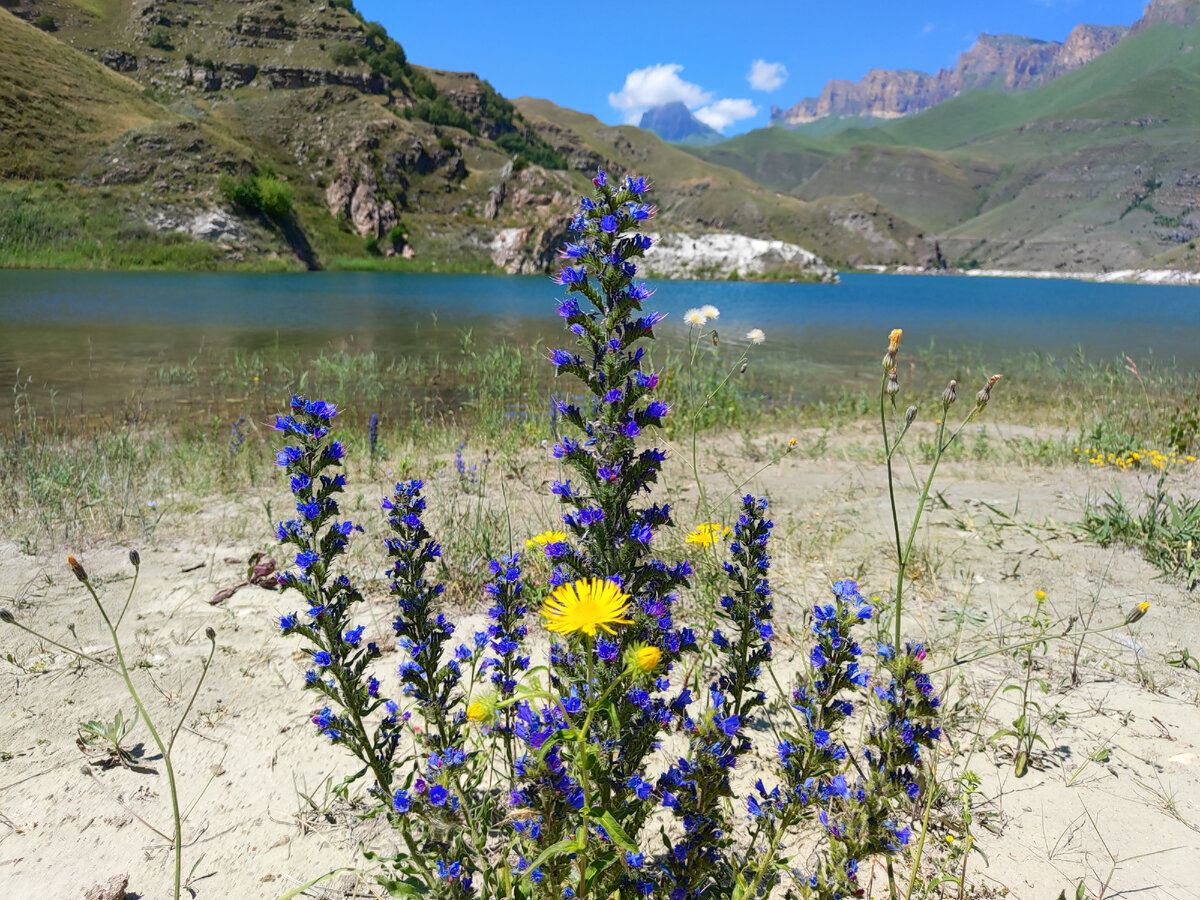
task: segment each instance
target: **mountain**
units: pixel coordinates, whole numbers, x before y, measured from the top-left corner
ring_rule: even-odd
[[[721,134],[695,117],[682,102],[676,101],[651,108],[644,112],[639,123],[640,128],[652,131],[665,141],[693,143],[699,145],[717,142],[724,138]]]
[[[812,204],[862,191],[936,239],[944,255],[955,265],[1067,271],[1108,271],[1163,263],[1186,268],[1200,267],[1200,172],[1194,152],[1200,121],[1200,4],[1158,1],[1119,43],[1085,64],[1037,87],[1014,91],[970,90],[924,111],[892,120],[860,119],[852,127],[818,136],[770,127],[691,153],[728,166]]]
[[[202,4],[185,0],[0,0],[0,208],[0,266],[243,268],[362,268],[535,272],[551,267],[574,210],[599,166],[618,177],[637,171],[658,184],[659,230],[698,236],[729,232],[796,243],[837,262],[916,262],[936,257],[936,249],[920,230],[867,196],[812,203],[774,191],[729,168],[697,159],[632,125],[614,128],[543,101],[509,102],[476,74],[429,69],[408,61],[400,42],[358,13],[350,0],[214,0]],[[808,277],[781,270],[766,277]]]
[[[828,83],[819,97],[805,99],[788,109],[772,108],[770,124],[788,127],[807,124],[831,117],[867,117],[891,119],[922,111],[968,91],[989,88],[1011,91],[1038,86],[1077,68],[1114,46],[1130,30],[1121,26],[1097,26],[1081,24],[1072,30],[1065,42],[1044,41],[1013,35],[980,34],[976,44],[961,55],[953,69],[942,69],[935,75],[909,70],[896,71],[872,69],[859,81],[833,80]]]

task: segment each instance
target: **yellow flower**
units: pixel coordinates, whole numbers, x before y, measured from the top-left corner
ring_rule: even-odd
[[[547,530],[525,541],[527,549],[533,549],[538,546],[544,547],[549,544],[567,541],[567,535],[562,532]]]
[[[639,644],[632,648],[627,657],[630,667],[644,674],[651,674],[658,666],[662,657],[662,650],[655,646]]]
[[[1046,597],[1046,592],[1043,590],[1039,590],[1035,592],[1035,599],[1040,603],[1045,601]]]
[[[706,523],[698,526],[685,538],[686,543],[697,544],[703,546],[710,546],[727,536],[731,533],[731,528],[721,526],[719,523]]]
[[[1126,625],[1135,623],[1143,617],[1148,611],[1151,604],[1144,601],[1136,606],[1127,616],[1125,622]]]
[[[892,330],[889,336],[889,344],[888,353],[893,356],[895,356],[903,333],[902,329],[896,329]]]
[[[487,724],[491,722],[494,717],[495,707],[495,701],[491,698],[482,698],[474,701],[469,705],[466,714],[469,721],[479,724]]]
[[[947,835],[946,838],[946,842],[949,844],[953,844],[955,841],[955,837],[952,835]]]
[[[547,630],[565,635],[578,632],[591,636],[595,635],[597,628],[602,628],[612,634],[617,634],[610,625],[617,624],[632,624],[631,620],[623,617],[627,614],[629,595],[622,592],[618,585],[611,581],[595,578],[577,580],[573,583],[560,586],[545,600],[541,611]]]

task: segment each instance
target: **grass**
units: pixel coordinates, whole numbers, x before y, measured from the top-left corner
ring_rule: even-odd
[[[463,331],[456,346],[425,356],[388,357],[372,352],[328,349],[309,355],[280,348],[199,352],[186,361],[152,364],[135,384],[121,384],[112,403],[82,416],[71,398],[26,383],[15,386],[10,416],[0,424],[0,466],[12,475],[12,498],[0,520],[18,529],[25,550],[48,541],[98,541],[109,535],[152,535],[164,518],[201,514],[214,499],[270,482],[271,474],[269,415],[294,391],[334,399],[346,412],[340,424],[352,459],[366,459],[368,418],[381,414],[379,473],[400,474],[439,465],[452,471],[454,451],[465,441],[464,457],[480,457],[485,447],[496,466],[519,465],[522,454],[555,435],[556,423],[548,414],[550,395],[559,389],[538,346],[485,342]],[[987,424],[962,435],[946,452],[948,461],[986,466],[1004,462],[1036,466],[1089,465],[1075,449],[1169,446],[1171,439],[1193,447],[1200,438],[1186,412],[1198,388],[1197,377],[1147,362],[1135,380],[1120,360],[1094,360],[1080,353],[1064,360],[1031,353],[1000,362],[1004,373]],[[756,364],[730,379],[713,403],[702,402],[726,375],[720,359],[702,354],[688,381],[668,374],[660,389],[675,411],[667,420],[667,440],[680,442],[694,419],[703,436],[740,435],[779,435],[799,437],[794,452],[813,457],[875,458],[855,435],[877,415],[864,391],[834,382],[819,386],[788,362]],[[988,371],[974,356],[929,350],[917,352],[915,370],[905,378],[905,390],[936,396],[944,385],[931,383],[932,373],[958,378],[963,399],[970,399]],[[664,345],[654,348],[654,365],[674,374],[685,371],[681,348]],[[920,418],[912,442],[916,456],[930,447],[932,419]],[[1159,505],[1159,519],[1144,520],[1157,541],[1172,528]],[[1195,528],[1200,511],[1177,504],[1186,528]],[[1005,426],[1012,421],[1039,428],[1035,435]],[[244,440],[235,444],[232,428],[241,418]]]
[[[1118,487],[1108,491],[1104,500],[1098,503],[1089,501],[1080,528],[1091,539],[1105,547],[1118,543],[1140,550],[1146,559],[1167,576],[1182,577],[1190,590],[1200,581],[1200,559],[1196,551],[1200,544],[1200,499],[1170,493],[1165,485],[1167,473],[1163,470],[1152,489],[1137,501],[1127,502]]]

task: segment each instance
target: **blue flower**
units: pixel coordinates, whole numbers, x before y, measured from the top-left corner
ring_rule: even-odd
[[[613,215],[607,214],[602,216],[600,222],[600,228],[607,233],[614,233],[618,228],[616,219]]]
[[[448,798],[448,791],[443,785],[434,785],[429,791],[429,800],[432,805],[437,806],[443,806]]]

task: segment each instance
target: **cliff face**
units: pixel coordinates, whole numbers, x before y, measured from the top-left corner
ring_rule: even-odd
[[[772,108],[771,124],[787,126],[804,124],[830,116],[870,116],[880,118],[896,118],[924,110],[966,91],[986,87],[998,87],[1008,91],[1034,87],[1085,64],[1117,43],[1130,30],[1122,26],[1078,25],[1064,42],[1043,41],[1012,35],[981,34],[975,46],[961,55],[953,69],[941,69],[935,76],[915,71],[870,70],[861,81],[834,80],[828,83],[818,98],[807,98],[789,109]],[[1173,5],[1170,0],[1156,0],[1164,5]],[[1189,5],[1193,0],[1178,0]]]
[[[1145,8],[1142,18],[1134,24],[1131,30],[1136,32],[1152,25],[1161,24],[1167,24],[1181,26],[1188,26],[1200,20],[1200,4],[1195,0],[1153,0]]]

